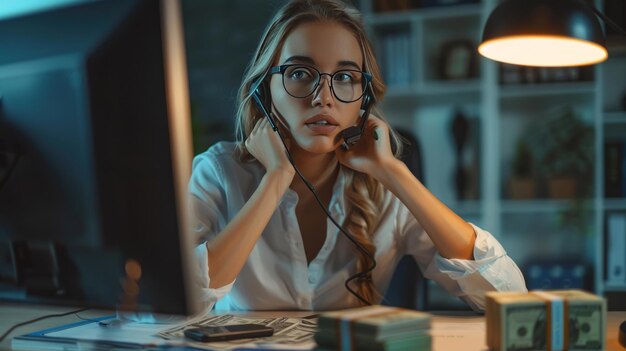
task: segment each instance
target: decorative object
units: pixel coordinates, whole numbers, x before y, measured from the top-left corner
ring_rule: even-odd
[[[405,11],[414,8],[418,7],[419,3],[419,0],[376,0],[374,3],[374,8],[375,12],[384,12],[401,11]]]
[[[591,81],[594,79],[593,66],[571,67],[539,67],[523,66],[501,63],[500,65],[500,83],[504,85],[517,84],[539,84],[561,82],[586,81]]]
[[[586,124],[570,105],[555,108],[530,129],[534,132],[529,137],[529,145],[532,145],[538,171],[548,183],[548,195],[552,198],[582,198],[589,195],[591,190],[593,166],[593,128]]]
[[[533,159],[532,154],[528,145],[524,140],[520,139],[517,144],[513,161],[513,174],[510,179],[509,184],[509,196],[513,199],[531,199],[536,197],[536,182],[533,176]]]
[[[442,46],[439,57],[439,75],[441,79],[448,80],[457,80],[473,78],[477,76],[477,58],[475,52],[475,46],[471,40],[463,39],[457,39],[446,43]]]
[[[536,179],[543,182],[538,184],[538,197],[565,200],[566,206],[556,214],[555,220],[558,227],[584,235],[593,232],[592,226],[594,221],[590,207],[592,204],[588,200],[593,195],[594,157],[594,134],[593,127],[581,117],[580,113],[570,105],[562,105],[551,109],[541,115],[535,117],[535,121],[529,125],[523,136],[531,150]]]
[[[497,61],[529,66],[574,66],[594,64],[606,60],[608,55],[605,43],[605,37],[597,17],[601,18],[607,25],[625,35],[624,31],[590,4],[579,0],[506,0],[499,4],[490,15],[484,27],[482,41],[478,49],[481,55]]]
[[[543,289],[592,289],[591,268],[587,264],[579,262],[560,259],[555,257],[554,259],[550,260],[533,259],[522,268],[527,278],[526,282],[528,290]]]
[[[419,7],[423,8],[430,7],[448,6],[466,4],[474,3],[478,3],[481,1],[479,0],[420,0],[419,3]]]
[[[451,129],[454,141],[456,154],[456,162],[454,180],[455,187],[457,198],[459,200],[464,199],[466,184],[466,173],[464,169],[463,156],[463,152],[468,139],[469,124],[467,119],[463,112],[458,108],[457,108],[451,124]]]
[[[577,193],[577,179],[573,176],[564,175],[560,175],[548,179],[548,197],[552,199],[572,199],[576,197]]]

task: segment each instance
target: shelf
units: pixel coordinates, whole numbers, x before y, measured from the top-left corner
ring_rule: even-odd
[[[475,4],[472,4],[449,6],[434,7],[418,9],[416,12],[423,18],[428,20],[435,19],[447,19],[451,18],[458,17],[481,16],[483,11],[483,6],[480,2]]]
[[[467,216],[473,216],[482,214],[482,200],[461,200],[459,201],[451,202],[450,207],[453,211],[462,217]]]
[[[395,12],[388,12],[377,14],[367,15],[365,19],[365,23],[369,26],[375,27],[382,26],[393,26],[404,25],[408,24],[412,21],[417,18],[417,17],[414,11],[399,11]]]
[[[609,59],[613,60],[614,59],[625,59],[626,57],[626,46],[615,46],[613,47],[607,47],[608,51]]]
[[[577,70],[521,69],[519,80],[536,83],[500,85],[500,79],[504,79],[498,65],[480,58],[479,78],[461,82],[439,80],[440,58],[445,44],[454,40],[468,40],[479,43],[487,12],[491,9],[491,3],[416,9],[395,12],[371,13],[364,19],[379,45],[389,36],[406,35],[410,38],[409,78],[398,82],[411,82],[402,86],[389,85],[382,108],[389,117],[394,116],[396,122],[415,133],[430,157],[424,157],[423,167],[435,176],[428,177],[429,184],[454,212],[493,233],[532,234],[533,241],[522,235],[502,235],[503,243],[516,259],[525,260],[530,257],[555,258],[561,254],[575,257],[585,263],[594,265],[594,286],[598,292],[609,291],[626,292],[626,283],[613,287],[607,284],[603,276],[606,263],[602,257],[605,214],[611,211],[626,211],[626,198],[605,199],[601,190],[605,170],[597,168],[602,162],[597,159],[593,166],[593,194],[581,199],[557,199],[539,198],[520,200],[505,197],[502,186],[509,171],[501,165],[503,160],[512,160],[516,150],[515,141],[542,118],[551,116],[565,106],[569,106],[593,129],[596,142],[595,157],[603,157],[601,149],[603,140],[622,140],[626,132],[626,111],[620,111],[624,85],[623,75],[626,70],[626,40],[619,43],[608,41],[609,58],[604,64]],[[478,162],[482,199],[458,201],[450,177],[455,168],[454,140],[449,133],[455,105],[467,109],[479,134],[478,155],[467,156],[466,162]],[[581,210],[579,224],[568,217]],[[535,240],[544,240],[547,244],[536,247]],[[382,68],[387,55],[380,58]],[[566,81],[570,79],[593,79],[589,80]]]
[[[442,20],[459,17],[482,16],[483,4],[477,3],[471,4],[451,6],[445,6],[398,11],[378,13],[369,14],[365,16],[364,22],[369,25],[376,26],[396,25],[403,22],[407,23],[413,20],[417,20],[421,19],[426,20]]]
[[[612,111],[610,112],[604,112],[603,115],[603,120],[605,124],[626,124],[626,111]]]
[[[427,98],[431,101],[431,99],[439,97],[447,102],[458,100],[458,98],[471,99],[478,99],[481,91],[481,82],[476,78],[471,80],[457,81],[431,81],[421,84],[414,84],[398,86],[391,86],[387,89],[385,100],[420,99]],[[423,101],[427,103],[430,101]],[[436,98],[434,101],[438,101]]]
[[[472,80],[452,81],[429,81],[425,83],[418,88],[418,95],[425,95],[423,96],[442,94],[448,95],[470,93],[480,93],[481,87],[481,81],[478,79],[470,79]]]
[[[606,41],[607,50],[608,50],[609,59],[614,59],[618,58],[621,59],[626,58],[626,40],[623,36],[617,35],[613,35],[611,36],[607,36]]]
[[[500,213],[519,214],[534,213],[538,212],[551,213],[563,211],[569,209],[572,205],[573,199],[554,200],[552,199],[537,199],[533,200],[502,200],[501,205]],[[591,209],[593,204],[591,199],[582,200],[588,203]]]
[[[605,282],[604,291],[609,292],[615,292],[626,291],[626,282],[622,284],[618,284]]]
[[[594,82],[571,82],[567,83],[562,83],[525,84],[515,85],[500,85],[501,89],[500,94],[501,98],[536,97],[544,97],[547,95],[566,95],[589,94],[594,93],[596,88]]]
[[[619,210],[626,210],[626,199],[624,198],[612,198],[610,199],[605,199],[604,202],[604,210],[612,211]]]

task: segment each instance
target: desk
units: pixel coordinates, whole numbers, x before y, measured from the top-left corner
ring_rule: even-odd
[[[450,351],[450,346],[459,341],[446,337],[437,336],[437,328],[443,326],[452,326],[460,328],[460,334],[465,334],[463,342],[463,351],[486,351],[484,332],[484,317],[479,315],[472,315],[466,314],[460,315],[448,313],[433,313],[433,330],[434,334],[433,345],[433,351]],[[75,309],[64,307],[59,307],[0,304],[0,333],[3,333],[14,324],[49,314],[69,312]],[[47,319],[21,327],[12,332],[0,345],[0,350],[10,350],[11,341],[12,337],[64,324],[81,321],[75,314],[63,317]],[[606,351],[625,351],[626,349],[620,346],[617,339],[619,324],[626,319],[626,312],[609,312],[607,320],[607,343]],[[89,310],[78,314],[83,318],[95,318],[112,314],[110,311]],[[282,316],[294,314],[295,318],[303,312],[280,312]],[[254,315],[267,315],[267,312],[255,312]]]

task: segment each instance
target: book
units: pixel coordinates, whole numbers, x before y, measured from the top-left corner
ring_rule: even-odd
[[[606,215],[607,229],[606,242],[607,254],[606,283],[620,286],[621,285],[626,285],[626,212],[611,212]]]
[[[620,141],[606,141],[604,145],[604,187],[605,197],[610,198],[620,197],[624,196],[624,161],[624,142]]]

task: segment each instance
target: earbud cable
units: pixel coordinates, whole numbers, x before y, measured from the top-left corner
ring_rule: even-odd
[[[305,178],[296,165],[291,155],[284,139],[278,128],[275,131],[278,135],[285,149],[288,159],[299,177],[302,180],[313,195],[317,203],[331,221],[357,248],[361,252],[372,262],[372,265],[364,271],[358,272],[347,279],[344,284],[347,290],[363,303],[370,306],[372,303],[368,301],[350,287],[349,283],[356,279],[360,279],[364,280],[371,279],[369,276],[375,268],[377,264],[375,259],[361,244],[356,241],[353,236],[341,227],[332,216],[322,202],[318,195],[314,185]]]

